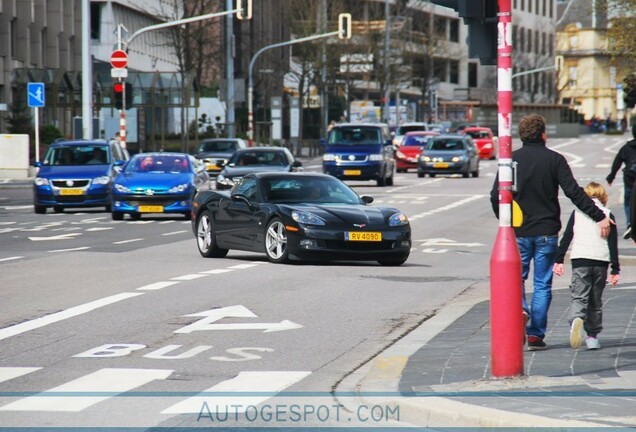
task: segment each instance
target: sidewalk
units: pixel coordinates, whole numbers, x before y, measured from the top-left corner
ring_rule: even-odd
[[[566,316],[569,303],[569,290],[564,279],[560,279],[554,289],[546,340],[549,350],[530,352],[524,350],[524,376],[500,379],[492,378],[490,366],[489,286],[472,288],[343,382],[336,392],[353,391],[358,395],[358,403],[372,404],[385,403],[399,408],[401,423],[422,427],[544,427],[575,428],[636,427],[636,286],[625,283],[605,290],[604,331],[598,336],[603,348],[589,352],[584,346],[574,351],[569,345],[569,329]]]

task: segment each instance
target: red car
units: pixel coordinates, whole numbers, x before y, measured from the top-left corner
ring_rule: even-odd
[[[414,131],[412,132],[407,132],[402,141],[400,146],[395,150],[396,170],[398,172],[406,172],[410,169],[417,169],[418,163],[418,159],[429,138],[440,134],[436,131]]]
[[[478,149],[480,159],[497,159],[497,138],[493,136],[492,130],[490,128],[482,127],[469,127],[464,129],[463,133],[472,137],[474,142]]]

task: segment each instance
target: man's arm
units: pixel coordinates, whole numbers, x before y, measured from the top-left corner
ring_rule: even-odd
[[[610,227],[610,233],[608,237],[608,243],[610,255],[610,264],[611,270],[610,272],[612,275],[616,275],[620,273],[619,257],[618,252],[618,236],[615,224]],[[615,223],[615,216],[610,212],[610,217]]]
[[[563,263],[566,254],[571,242],[573,238],[573,231],[575,215],[575,212],[573,211],[570,216],[567,224],[558,247],[556,256],[555,263]]]
[[[623,153],[623,149],[622,147],[616,155],[613,161],[610,172],[606,178],[607,181],[610,186],[614,180],[616,175],[622,164],[624,162],[622,154]]]

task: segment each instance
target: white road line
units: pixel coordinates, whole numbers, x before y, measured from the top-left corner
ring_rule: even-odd
[[[170,221],[162,221],[158,223],[162,225],[165,224],[171,224],[175,222],[172,220],[168,220]]]
[[[196,279],[207,276],[204,274],[199,274],[189,274],[171,278],[171,280],[180,281],[187,281]]]
[[[0,226],[9,225],[14,225],[18,223],[14,221],[10,222],[0,222]]]
[[[428,216],[448,210],[452,209],[457,207],[479,199],[483,199],[486,195],[474,195],[461,200],[445,206],[436,208],[426,212],[413,215],[409,215],[409,220],[413,220]]]
[[[60,249],[47,251],[50,253],[65,252],[69,252],[85,250],[90,249],[90,247],[86,246],[85,247],[81,247],[66,249]]]
[[[228,267],[230,269],[245,269],[257,266],[259,264],[255,264],[254,263],[250,264],[240,264]]]
[[[105,368],[45,391],[37,395],[23,398],[4,406],[0,407],[0,411],[32,411],[65,412],[78,412],[97,403],[146,384],[155,380],[166,380],[171,374],[173,370],[151,369],[115,369]],[[54,393],[68,393],[66,392],[78,393],[78,396],[61,396]],[[109,393],[103,396],[97,395],[103,392]],[[90,393],[83,396],[82,393]]]
[[[77,306],[39,318],[17,324],[6,328],[0,329],[0,340],[1,340],[61,321],[77,316],[114,303],[145,294],[143,293],[122,293],[107,297]]]
[[[219,274],[226,273],[234,271],[233,269],[212,269],[214,270],[210,270],[201,272],[199,273],[208,274]]]
[[[27,374],[38,370],[43,369],[40,367],[0,367],[0,382],[4,382]]]
[[[178,231],[167,233],[162,234],[162,236],[168,236],[180,234],[189,232],[186,230],[180,230],[182,231]]]
[[[9,257],[0,259],[0,262],[14,260],[20,259],[25,257],[23,256],[12,256],[14,257]]]
[[[72,237],[78,236],[83,234],[81,233],[70,233],[66,234],[62,234],[54,236],[46,237],[27,237],[32,241],[47,241],[68,240],[74,240],[74,238]]]
[[[89,228],[85,231],[92,232],[109,230],[113,230],[115,228],[111,227],[92,227],[94,228]]]
[[[248,406],[259,404],[273,396],[268,395],[240,396],[228,396],[227,393],[237,392],[272,393],[279,392],[308,376],[312,373],[304,371],[263,371],[259,372],[240,372],[235,378],[224,381],[208,389],[204,393],[218,392],[223,394],[219,396],[206,395],[192,397],[178,403],[164,410],[161,414],[197,414],[201,412],[204,403],[206,403],[211,413],[218,412],[225,412],[230,409],[234,412],[243,413]]]
[[[159,282],[143,286],[144,287],[137,288],[137,290],[157,290],[177,284],[179,283],[177,282],[166,281],[162,282]]]
[[[117,244],[115,245],[130,243],[135,242],[142,241],[145,239],[141,238],[137,238],[133,239],[126,240],[114,242],[111,244]]]

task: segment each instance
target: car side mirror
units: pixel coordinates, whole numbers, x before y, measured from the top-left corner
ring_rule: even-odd
[[[361,196],[361,199],[364,204],[371,204],[374,200],[374,198],[370,196]]]
[[[327,140],[324,138],[320,138],[319,143],[320,145],[325,146],[327,144]]]
[[[42,162],[40,161],[38,161],[34,163],[33,166],[37,168],[39,168],[43,166]]]

